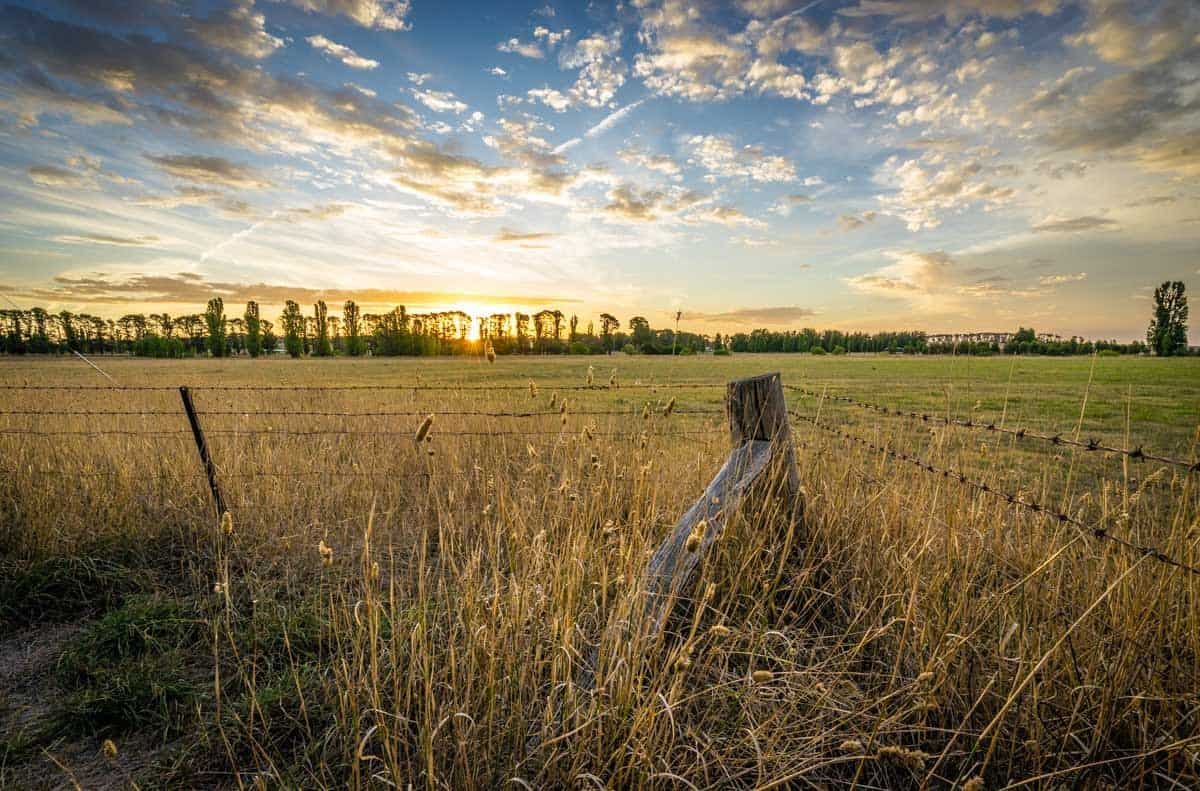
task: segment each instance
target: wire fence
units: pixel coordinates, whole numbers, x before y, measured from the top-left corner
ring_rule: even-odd
[[[192,391],[237,392],[260,391],[330,392],[357,391],[420,391],[443,392],[468,391],[528,391],[530,384],[477,384],[473,383],[455,384],[426,384],[419,382],[412,384],[312,385],[205,385],[189,386]],[[532,381],[535,386],[551,391],[577,392],[582,391],[724,389],[726,382],[646,382],[570,385],[563,385]],[[79,392],[100,391],[178,392],[178,386],[160,385],[69,385],[39,384],[9,384],[0,386],[2,391],[74,391]]]
[[[790,413],[793,418],[841,440],[866,448],[885,457],[908,464],[927,473],[949,480],[1009,504],[1077,528],[1098,539],[1114,543],[1126,549],[1200,577],[1200,567],[1191,566],[1167,554],[1158,547],[1141,545],[1111,533],[1107,528],[1087,524],[1080,519],[1065,512],[992,486],[986,482],[969,477],[963,472],[940,466],[889,445],[882,445],[847,431],[822,424],[817,418],[799,414],[794,412]]]
[[[547,410],[471,410],[467,409],[401,410],[222,409],[196,410],[192,405],[188,388],[160,386],[0,385],[0,390],[49,392],[59,390],[79,392],[97,391],[180,392],[185,409],[0,409],[0,416],[48,418],[147,417],[187,417],[192,427],[175,430],[153,430],[90,426],[83,429],[35,427],[0,428],[0,436],[133,436],[196,441],[206,472],[138,473],[138,477],[156,479],[208,479],[215,498],[221,500],[205,437],[405,437],[426,443],[437,437],[525,437],[538,436],[636,439],[717,436],[715,425],[695,429],[663,427],[669,419],[723,415],[726,410],[699,406],[675,408],[675,400],[651,410],[648,403],[639,409],[567,408],[564,403]],[[1094,537],[1194,575],[1200,575],[1200,568],[1184,563],[1156,547],[1136,543],[1072,515],[888,445],[884,445],[792,410],[789,416],[824,433],[1031,512],[1077,528]],[[536,419],[557,417],[563,423],[556,428],[455,428],[431,430],[430,425],[415,429],[324,427],[311,428],[269,427],[201,429],[197,417],[272,418],[424,418]],[[796,385],[784,385],[787,390],[808,397],[836,401],[880,414],[992,432],[1088,450],[1122,454],[1132,459],[1158,462],[1197,472],[1200,464],[1134,448],[1116,448],[1092,439],[1085,442],[1066,437],[900,409],[846,395],[831,395]],[[397,390],[538,392],[529,385],[417,385],[302,386],[298,385],[239,385],[199,387],[197,391],[277,392],[284,391],[392,391]],[[255,469],[237,472],[240,477],[285,479],[326,476],[373,478],[399,481],[430,477],[430,473],[341,468],[330,470],[283,470]],[[124,473],[118,470],[79,470],[18,465],[0,469],[2,475],[30,474],[63,477],[115,477]],[[642,427],[617,429],[567,425],[570,417],[607,417],[642,420]],[[727,384],[708,382],[664,383],[633,383],[627,389],[724,389]],[[609,392],[624,388],[591,384],[575,386],[544,385],[546,392],[575,391]]]
[[[891,407],[845,395],[823,393],[795,385],[785,385],[786,389],[809,397],[845,403],[871,412],[930,423],[1009,435],[1017,438],[1041,441],[1057,446],[1071,447],[1089,451],[1097,451],[1123,455],[1134,460],[1156,462],[1184,469],[1190,472],[1200,472],[1200,461],[1189,461],[1147,451],[1142,446],[1124,448],[1107,445],[1095,438],[1081,440],[1065,437],[1061,433],[1045,434],[1022,428],[1015,429],[999,425],[993,421],[983,422],[970,419],[959,419]]]

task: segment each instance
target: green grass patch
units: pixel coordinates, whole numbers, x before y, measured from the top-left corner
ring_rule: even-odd
[[[101,735],[135,729],[155,728],[169,733],[179,730],[191,704],[201,695],[208,670],[196,667],[197,657],[206,658],[207,652],[194,650],[204,632],[191,601],[140,595],[111,611],[70,641],[59,658],[57,674],[67,693],[56,714],[63,728],[72,732]]]
[[[23,628],[40,622],[59,622],[104,611],[114,606],[125,596],[146,589],[146,575],[110,561],[88,557],[56,557],[33,561],[0,561],[0,627],[7,629]]]

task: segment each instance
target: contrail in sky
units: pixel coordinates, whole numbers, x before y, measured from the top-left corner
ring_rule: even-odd
[[[620,122],[629,114],[647,100],[640,99],[632,103],[616,110],[607,116],[594,126],[586,131],[583,136],[570,139],[554,149],[553,153],[560,154],[582,142],[583,138],[592,138],[607,131]]]
[[[248,227],[234,233],[231,236],[203,252],[200,257],[201,262],[206,261],[224,247],[229,244],[244,238],[256,231],[265,224],[275,219],[280,213],[277,209],[268,217],[258,221]]]

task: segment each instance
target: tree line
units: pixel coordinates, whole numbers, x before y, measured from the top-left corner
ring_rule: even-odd
[[[77,351],[89,354],[121,354],[159,358],[249,356],[282,353],[292,356],[422,356],[480,354],[603,354],[607,353],[674,354],[761,352],[828,354],[863,353],[918,354],[1038,354],[1043,355],[1144,354],[1150,351],[1163,356],[1188,353],[1186,328],[1187,302],[1182,282],[1168,282],[1155,291],[1155,314],[1147,334],[1147,343],[1039,338],[1033,329],[1021,327],[1006,344],[961,341],[954,344],[934,343],[921,331],[865,333],[807,328],[796,331],[757,330],[721,336],[652,328],[646,317],[634,316],[624,324],[609,312],[581,327],[579,317],[554,309],[473,316],[461,311],[409,313],[404,305],[383,313],[363,313],[354,301],[345,301],[340,315],[330,315],[325,301],[317,301],[307,315],[297,302],[288,300],[276,323],[261,317],[258,303],[247,302],[241,316],[227,316],[222,297],[211,298],[202,313],[173,316],[166,313],[128,314],[116,319],[66,311],[53,313],[41,308],[0,310],[0,354],[50,354]]]
[[[646,317],[630,317],[624,330],[620,320],[608,312],[582,326],[578,316],[548,309],[532,313],[497,313],[476,317],[461,311],[410,313],[404,305],[383,313],[365,313],[353,300],[343,303],[340,316],[330,314],[327,304],[318,300],[307,314],[296,301],[287,300],[276,323],[262,317],[258,303],[248,301],[241,316],[228,316],[222,297],[213,297],[202,313],[173,316],[167,313],[127,314],[116,319],[68,311],[50,312],[42,308],[0,310],[0,352],[11,354],[50,354],[77,351],[89,354],[120,354],[160,358],[248,356],[283,353],[292,357],[345,355],[420,356],[478,354],[484,346],[499,354],[600,354],[621,351],[648,354],[695,354],[711,347],[709,336],[669,329],[652,329]]]
[[[1107,351],[1119,354],[1144,354],[1147,346],[1139,341],[1126,344],[1113,340],[1087,340],[1076,337],[1061,340],[1039,339],[1033,329],[1022,328],[1003,346],[995,342],[974,342],[940,343],[931,341],[926,333],[921,331],[868,333],[806,328],[798,331],[778,331],[762,330],[715,337],[715,349],[727,348],[733,352],[771,352],[825,354],[869,353],[906,354],[956,354],[984,356],[1006,353],[1062,356],[1073,355],[1089,355],[1094,352]]]

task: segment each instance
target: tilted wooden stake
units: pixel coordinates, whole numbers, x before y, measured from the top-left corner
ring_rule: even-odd
[[[646,573],[645,587],[648,594],[644,625],[651,636],[661,631],[676,601],[688,594],[697,568],[734,513],[750,493],[772,489],[794,504],[790,512],[794,517],[801,512],[798,473],[780,374],[773,373],[728,383],[726,407],[733,450],[702,496],[683,516],[652,557]],[[689,536],[701,530],[700,541],[689,548]]]

